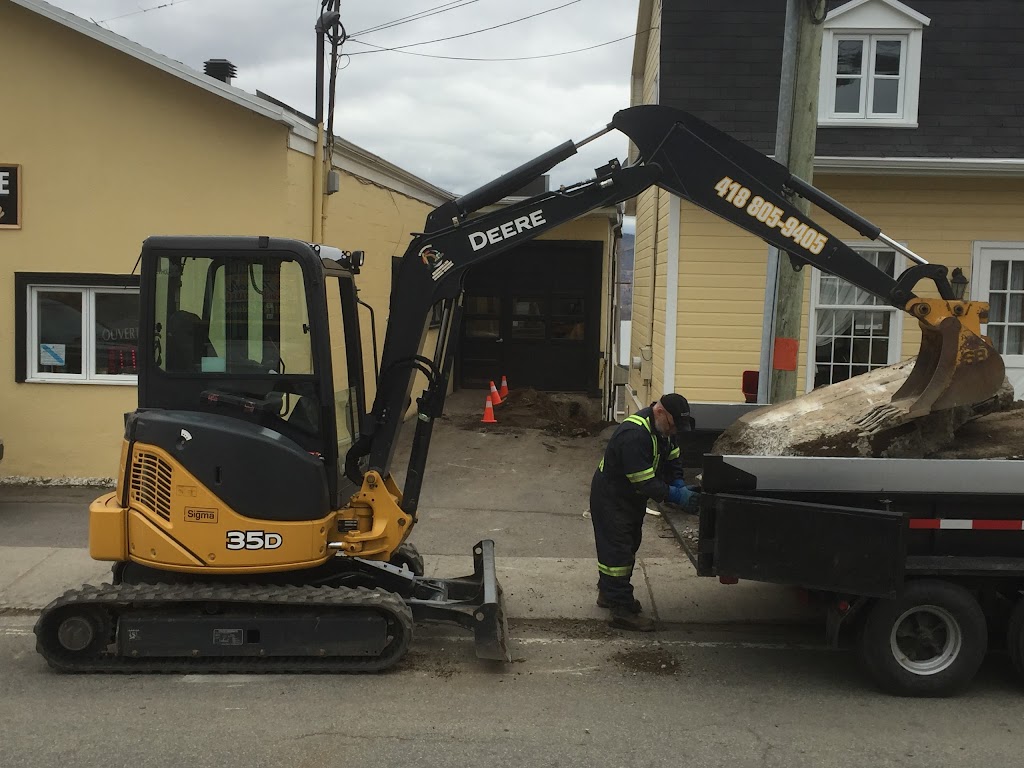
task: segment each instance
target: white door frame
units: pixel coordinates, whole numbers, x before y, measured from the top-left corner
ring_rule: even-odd
[[[1024,241],[973,241],[970,292],[970,300],[989,302],[990,270],[984,267],[984,260],[998,259],[998,255],[993,256],[992,251],[1007,251],[1006,259],[1011,258],[1011,252],[1016,252],[1018,259],[1024,255]],[[1024,392],[1024,355],[1003,355],[1003,359],[1008,371],[1009,377],[1015,388],[1017,397],[1021,397]],[[987,333],[987,324],[981,324],[982,334]],[[1020,372],[1015,376],[1014,371]]]

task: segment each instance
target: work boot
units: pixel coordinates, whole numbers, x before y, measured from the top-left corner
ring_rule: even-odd
[[[630,611],[628,606],[615,606],[610,609],[610,617],[609,622],[610,626],[631,631],[648,632],[654,631],[655,627],[654,621],[648,617]]]
[[[629,612],[634,614],[638,614],[642,612],[642,606],[639,600],[633,599],[631,603],[619,606]],[[604,594],[599,591],[597,601],[597,606],[602,608],[611,609],[615,608],[617,604],[606,598]]]

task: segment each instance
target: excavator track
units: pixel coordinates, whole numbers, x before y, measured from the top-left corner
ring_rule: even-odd
[[[413,637],[413,613],[400,597],[384,590],[367,588],[243,585],[108,584],[71,590],[47,605],[36,623],[37,650],[55,670],[71,673],[355,673],[379,672],[394,666],[404,655]],[[260,642],[260,631],[241,627],[262,627],[294,644],[295,653],[289,653],[287,645]],[[300,627],[343,629],[352,626],[351,640],[341,631],[333,635],[303,636]],[[133,651],[132,644],[144,634],[156,643]],[[185,648],[180,637],[190,633],[199,648]],[[178,644],[166,655],[160,655],[160,642]],[[361,649],[359,633],[369,636]]]

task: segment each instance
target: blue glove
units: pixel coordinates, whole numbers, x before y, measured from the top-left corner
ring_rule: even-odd
[[[688,489],[683,481],[675,481],[669,488],[668,501],[679,506],[684,507],[689,506],[691,499],[695,496],[700,496],[689,489]]]

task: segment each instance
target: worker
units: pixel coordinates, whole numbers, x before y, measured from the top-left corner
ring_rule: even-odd
[[[625,420],[613,432],[591,484],[590,507],[598,560],[598,606],[609,609],[611,626],[636,631],[653,631],[655,622],[642,614],[642,605],[634,598],[631,579],[636,553],[640,545],[648,498],[693,509],[700,494],[693,488],[689,488],[684,481],[679,436],[695,427],[687,400],[680,394],[670,393]]]

